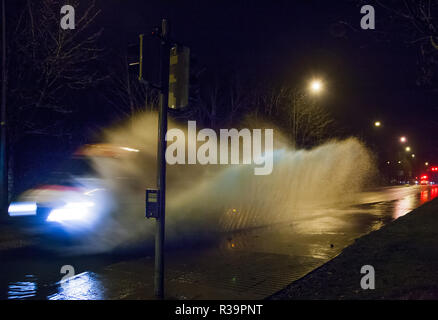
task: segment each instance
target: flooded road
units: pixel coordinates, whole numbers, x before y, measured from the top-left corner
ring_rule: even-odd
[[[357,238],[365,234],[378,229],[437,196],[438,187],[402,186],[382,188],[361,193],[354,205],[317,209],[300,214],[300,218],[274,225],[225,234],[217,242],[206,245],[202,243],[168,251],[166,258],[166,297],[176,299],[261,299],[272,294],[305,275],[337,255]],[[139,253],[128,255],[106,255],[63,257],[45,251],[35,246],[35,241],[24,233],[19,233],[12,227],[2,227],[0,246],[1,273],[0,278],[0,299],[153,299],[153,256],[149,253]],[[75,275],[65,281],[61,281],[64,276],[72,275],[72,267]]]

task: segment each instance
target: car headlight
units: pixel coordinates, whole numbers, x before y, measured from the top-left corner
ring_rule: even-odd
[[[14,216],[23,216],[36,215],[37,209],[37,204],[34,202],[13,202],[9,205],[8,212],[9,216],[13,217]]]
[[[67,202],[64,206],[57,208],[53,209],[48,216],[47,221],[53,222],[76,221],[88,222],[92,217],[92,212],[91,208],[96,205],[92,202]]]

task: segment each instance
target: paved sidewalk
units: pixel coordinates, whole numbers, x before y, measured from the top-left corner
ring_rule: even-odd
[[[166,277],[166,299],[190,300],[196,299],[262,299],[283,287],[287,283],[298,279],[323,263],[323,260],[275,254],[268,254],[244,252],[223,253],[217,251],[200,254],[202,258],[196,255],[192,256],[183,255],[173,256],[167,260]],[[49,296],[49,299],[61,300],[70,299],[78,300],[87,299],[154,299],[153,277],[154,262],[152,257],[130,260],[109,265],[96,272],[85,272],[76,276],[68,281],[60,289],[53,288],[57,293]]]
[[[360,238],[352,245],[345,249],[340,255],[309,274],[300,280],[294,282],[285,289],[273,295],[268,299],[403,299],[438,299],[438,199],[435,199],[380,229]],[[360,272],[362,265],[372,265],[375,269],[375,290],[362,290],[359,282],[363,276]]]

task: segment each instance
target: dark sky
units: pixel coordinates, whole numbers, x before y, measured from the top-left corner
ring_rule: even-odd
[[[333,0],[259,1],[177,1],[99,0],[98,5],[102,12],[98,23],[105,28],[104,45],[116,51],[131,43],[136,43],[139,33],[146,33],[164,17],[170,19],[174,38],[190,47],[193,54],[214,73],[223,70],[235,70],[261,82],[282,78],[296,86],[305,85],[310,77],[317,76],[324,80],[327,87],[323,102],[333,113],[339,122],[349,133],[369,135],[391,150],[397,145],[397,137],[403,134],[408,136],[417,154],[425,159],[434,157],[437,145],[431,120],[433,116],[434,97],[424,89],[416,86],[417,74],[417,48],[411,48],[398,41],[380,41],[377,33],[387,22],[376,6],[376,31],[360,31],[360,6],[354,1]],[[373,132],[372,123],[379,118],[384,124],[380,132]],[[352,26],[339,29],[339,21],[347,22]]]

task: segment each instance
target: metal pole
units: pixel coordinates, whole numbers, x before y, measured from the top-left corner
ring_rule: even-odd
[[[156,221],[155,250],[155,271],[154,278],[155,296],[159,299],[163,299],[164,295],[164,258],[163,254],[165,230],[165,206],[166,176],[166,162],[165,158],[166,144],[165,137],[167,130],[167,116],[168,102],[169,80],[169,70],[170,48],[168,41],[169,33],[169,28],[167,20],[163,18],[162,22],[161,41],[160,83],[161,81],[161,100],[159,112],[158,129],[158,145],[157,168],[157,186],[159,194],[159,215]]]
[[[6,93],[7,85],[6,56],[6,27],[5,0],[2,0],[2,96],[1,101],[0,124],[0,193],[0,214],[2,218],[7,218],[8,196],[8,173],[7,144],[6,115]]]

